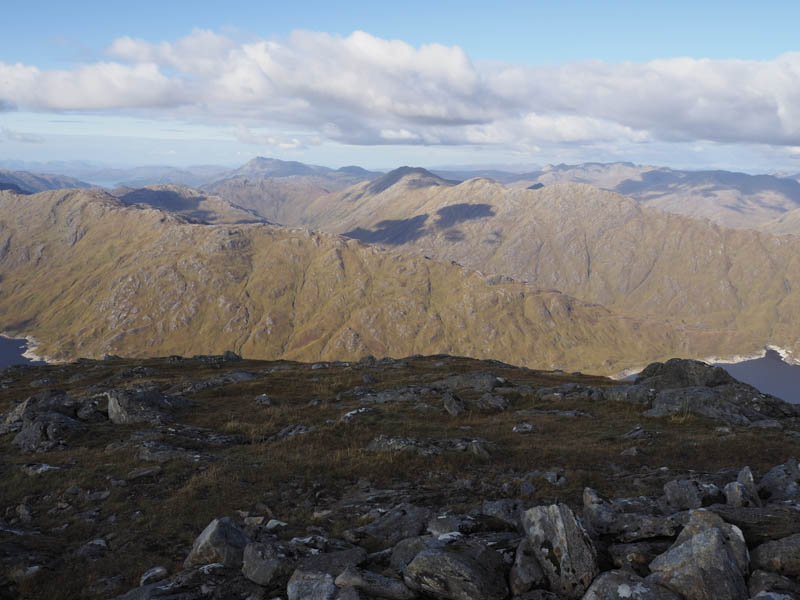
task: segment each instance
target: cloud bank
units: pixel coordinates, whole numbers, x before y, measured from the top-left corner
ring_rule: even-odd
[[[612,64],[594,61],[545,66],[473,61],[460,47],[431,44],[414,47],[402,41],[381,39],[360,31],[345,37],[299,30],[286,39],[239,42],[210,31],[199,30],[180,40],[155,43],[129,37],[117,38],[107,50],[107,60],[67,70],[41,70],[32,65],[0,63],[0,107],[39,111],[75,111],[147,114],[160,118],[186,118],[233,126],[237,138],[257,144],[263,140],[249,129],[261,127],[294,132],[269,141],[276,144],[303,145],[306,138],[357,144],[501,145],[521,148],[547,144],[635,143],[705,140],[715,142],[800,146],[800,53],[787,53],[768,61],[722,60],[671,58],[649,62]]]

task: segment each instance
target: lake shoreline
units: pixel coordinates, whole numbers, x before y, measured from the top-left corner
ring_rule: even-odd
[[[39,344],[37,340],[31,336],[22,335],[3,331],[4,332],[0,332],[0,338],[11,340],[25,340],[26,344],[26,348],[22,355],[25,358],[34,362],[40,362],[48,364],[52,364],[56,363],[53,359],[43,355],[37,354],[36,349],[38,348]]]

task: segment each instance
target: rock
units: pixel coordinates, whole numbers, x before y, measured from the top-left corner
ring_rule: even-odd
[[[716,598],[724,598],[732,600],[745,600],[749,597],[744,576],[739,568],[723,532],[718,528],[710,528],[700,532],[656,558],[650,565],[651,574],[647,580],[666,587],[689,600],[708,600]]]
[[[28,452],[46,452],[56,448],[66,446],[66,441],[68,437],[84,429],[83,425],[78,421],[68,416],[58,412],[40,412],[25,417],[21,430],[13,439],[12,443],[19,446],[21,450]]]
[[[108,553],[108,545],[105,539],[101,538],[97,538],[86,543],[77,550],[76,555],[82,558],[93,561],[103,557]]]
[[[268,586],[277,578],[289,572],[290,563],[275,545],[262,543],[248,543],[244,550],[243,557],[242,572],[247,579],[261,586]]]
[[[163,468],[157,465],[150,467],[144,467],[132,470],[126,476],[127,481],[132,481],[145,478],[156,477],[161,474]]]
[[[224,517],[212,521],[196,539],[190,553],[184,561],[185,568],[195,565],[201,565],[219,562],[237,569],[241,568],[243,559],[243,550],[249,542],[248,538],[235,522],[230,517]]]
[[[583,600],[682,600],[675,593],[657,584],[648,581],[634,574],[621,570],[615,570],[603,573],[598,577],[594,581],[583,597]]]
[[[365,449],[374,452],[414,452],[422,456],[434,456],[446,452],[469,452],[483,458],[489,458],[488,444],[485,440],[477,438],[450,438],[438,440],[423,440],[405,437],[380,435],[369,442]]]
[[[506,570],[501,556],[495,551],[475,542],[459,541],[442,548],[435,548],[424,550],[417,555],[405,569],[403,575],[405,584],[413,590],[444,600],[504,600],[509,592],[505,577]]]
[[[132,389],[104,391],[103,395],[108,399],[108,412],[109,420],[116,424],[146,423],[157,424],[167,423],[170,419],[169,413],[180,408],[190,406],[192,402],[180,396],[167,396],[153,388],[144,387]]]
[[[638,447],[633,446],[635,447],[632,447],[628,448],[620,453],[621,456],[626,456],[628,457],[640,455],[641,451]]]
[[[293,573],[287,585],[287,592],[288,600],[317,600],[332,599],[336,597],[337,588],[334,582],[336,577],[348,568],[356,566],[365,560],[367,555],[365,550],[360,547],[336,552],[313,555],[303,560]]]
[[[148,570],[140,576],[139,585],[143,586],[163,580],[168,574],[168,572],[166,568],[162,566],[157,566]]]
[[[655,396],[655,390],[649,387],[641,385],[621,385],[619,386],[607,387],[603,389],[603,394],[608,401],[619,402],[643,406],[650,406]]]
[[[288,440],[298,436],[314,432],[318,429],[316,426],[309,426],[301,424],[296,424],[285,427],[276,434],[267,439],[270,441],[277,441]]]
[[[763,592],[768,591],[789,594],[793,597],[800,597],[800,584],[782,575],[771,572],[759,570],[754,570],[751,574],[748,583],[748,588],[750,595],[754,597]]]
[[[800,533],[781,539],[764,543],[753,549],[751,557],[752,568],[775,572],[790,577],[800,577]]]
[[[684,510],[705,507],[725,500],[722,493],[716,485],[695,480],[673,480],[664,485],[664,492],[668,503],[678,510]]]
[[[523,532],[522,523],[522,515],[525,510],[525,504],[519,500],[511,499],[501,499],[503,500],[483,501],[481,508],[482,514],[497,518],[511,526],[520,532]]]
[[[524,530],[532,550],[548,581],[550,589],[569,598],[579,598],[587,589],[599,571],[597,563],[597,553],[588,535],[567,505],[535,506],[524,513],[522,518]]]
[[[783,429],[783,424],[779,421],[775,419],[762,419],[751,422],[748,426],[748,428],[769,429]]]
[[[287,585],[287,596],[288,600],[333,600],[336,598],[338,589],[334,582],[334,577],[328,573],[304,572],[296,570],[292,575]]]
[[[428,508],[417,507],[410,504],[400,504],[388,512],[367,525],[351,530],[346,531],[344,535],[348,541],[376,550],[391,546],[404,539],[418,536],[424,532],[432,513]]]
[[[275,402],[270,396],[264,393],[256,397],[255,400],[256,404],[267,407],[274,406]]]
[[[659,555],[667,551],[671,545],[671,541],[661,540],[650,540],[640,542],[617,544],[610,545],[607,549],[608,555],[615,567],[634,572],[643,577],[649,574],[649,564]]]
[[[418,554],[424,550],[435,547],[442,547],[443,545],[436,537],[429,536],[420,536],[404,539],[397,543],[391,550],[391,554],[389,563],[392,570],[396,572],[402,572],[405,568],[414,558]]]
[[[531,433],[535,431],[534,427],[529,423],[523,422],[517,424],[512,427],[512,432],[516,433],[525,434]]]
[[[417,596],[402,581],[353,567],[349,567],[336,577],[335,584],[340,587],[354,587],[371,596],[393,600],[411,600]]]
[[[772,468],[762,478],[758,486],[758,492],[761,497],[771,502],[775,502],[783,500],[795,500],[800,499],[800,468],[796,459],[792,457],[782,464]]]
[[[358,417],[366,414],[378,412],[375,408],[367,407],[362,407],[360,408],[349,411],[341,416],[338,421],[340,423],[349,423]]]
[[[455,417],[464,414],[467,409],[466,403],[457,396],[456,396],[450,392],[446,392],[443,396],[443,407],[450,415]]]
[[[476,407],[481,410],[502,412],[510,406],[510,401],[506,398],[498,394],[493,394],[489,392],[485,392],[476,402]]]
[[[647,498],[622,498],[611,501],[603,499],[596,491],[590,488],[585,488],[583,496],[584,508],[584,517],[587,529],[595,535],[611,537],[618,542],[629,542],[660,537],[670,537],[676,535],[682,526],[680,520],[674,516],[661,514],[659,507]]]
[[[723,520],[740,528],[751,547],[769,541],[786,537],[800,532],[800,510],[792,506],[769,506],[760,508],[752,507],[733,507],[722,504],[718,504],[707,508],[719,515]]]
[[[657,390],[698,386],[707,387],[713,387],[737,382],[730,374],[721,367],[708,365],[702,361],[673,358],[664,363],[656,362],[649,365],[636,376],[635,384],[649,388],[653,388]]]
[[[672,547],[679,546],[701,532],[715,527],[721,531],[740,572],[746,577],[749,572],[750,557],[743,533],[738,527],[727,523],[714,513],[706,510],[692,510],[688,522],[675,541]]]
[[[515,555],[515,559],[510,571],[509,577],[509,581],[511,592],[515,597],[534,588],[541,587],[546,584],[546,577],[534,554],[528,539],[524,538],[519,544]]]
[[[737,481],[726,484],[723,490],[726,504],[735,507],[757,507],[761,506],[761,502],[758,496],[741,483]]]

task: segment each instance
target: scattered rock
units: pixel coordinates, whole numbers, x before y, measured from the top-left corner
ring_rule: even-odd
[[[678,510],[684,510],[709,506],[716,503],[725,501],[722,493],[716,485],[695,480],[673,480],[664,485],[664,492],[668,503]]]
[[[349,567],[336,577],[335,584],[341,588],[352,587],[356,588],[370,596],[392,600],[411,600],[417,596],[400,580],[387,577],[368,571],[362,570],[355,567]]]
[[[446,392],[443,396],[442,400],[444,409],[452,416],[456,417],[465,413],[467,409],[466,403],[457,396],[456,396],[450,392]]]
[[[242,571],[246,578],[261,586],[268,586],[277,578],[287,573],[291,568],[291,564],[275,545],[262,543],[250,543],[244,548]]]
[[[793,457],[782,464],[774,467],[763,476],[758,486],[758,492],[761,497],[772,502],[784,500],[793,500],[800,499],[800,470],[797,459]]]

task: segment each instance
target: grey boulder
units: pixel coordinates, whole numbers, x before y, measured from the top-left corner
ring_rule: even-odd
[[[231,518],[223,517],[212,521],[196,539],[190,552],[184,562],[185,569],[194,565],[203,565],[213,563],[221,563],[227,566],[239,569],[242,565],[244,548],[249,542],[247,536]]]

